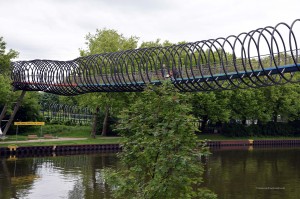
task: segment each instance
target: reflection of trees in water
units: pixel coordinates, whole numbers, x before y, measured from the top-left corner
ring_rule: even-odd
[[[29,192],[33,185],[34,180],[38,178],[39,177],[35,174],[37,169],[37,164],[34,163],[33,159],[23,159],[19,160],[15,159],[0,159],[1,162],[0,167],[0,197],[1,199],[12,198],[18,198],[21,196],[25,197],[24,196],[28,195]]]
[[[277,194],[279,198],[297,198],[300,193],[299,185],[300,177],[300,162],[299,155],[300,149],[255,149],[252,151],[242,150],[220,151],[213,151],[213,155],[209,158],[205,175],[206,180],[205,185],[220,196],[226,196],[229,198],[234,198],[238,196],[246,198],[265,198],[263,199],[273,198],[272,193]],[[284,187],[284,190],[259,190],[255,187]]]
[[[77,180],[72,190],[70,190],[68,194],[68,198],[76,199],[89,198],[110,198],[110,194],[107,186],[105,182],[102,170],[104,167],[108,167],[113,165],[117,165],[117,158],[114,154],[105,153],[104,154],[86,155],[72,156],[64,157],[65,156],[60,157],[56,157],[52,159],[53,167],[61,167],[61,172],[65,175],[73,175]]]
[[[53,157],[44,157],[36,159],[35,162],[39,165],[43,165],[43,167],[51,169],[55,168],[56,172],[58,172],[67,178],[76,179],[73,189],[69,191],[68,196],[70,198],[105,198],[109,197],[109,191],[107,186],[103,177],[102,169],[109,166],[116,165],[117,158],[115,154],[103,153],[104,154],[82,155],[61,156]]]
[[[45,169],[58,173],[68,179],[72,179],[75,183],[73,189],[69,191],[68,198],[110,198],[108,187],[106,186],[102,171],[103,167],[117,166],[117,158],[115,154],[103,153],[104,154],[84,155],[63,156],[51,157],[27,158],[11,161],[4,159],[1,160],[0,169],[0,199],[24,197],[31,191],[34,182],[36,178],[31,178],[34,176],[42,176]],[[11,180],[13,176],[18,177],[19,181],[17,180],[18,184],[14,184]]]
[[[73,189],[74,190],[69,191],[68,196],[68,198],[73,199],[80,199],[84,198],[84,188],[82,182],[82,180],[78,181],[77,181],[74,186]]]

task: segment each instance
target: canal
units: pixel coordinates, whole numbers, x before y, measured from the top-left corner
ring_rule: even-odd
[[[116,153],[99,153],[97,154],[73,155],[48,157],[18,158],[13,157],[0,159],[0,199],[7,199],[12,198],[45,199],[68,198],[72,199],[111,198],[111,194],[105,183],[102,169],[106,167],[120,167]],[[263,148],[251,149],[231,149],[213,150],[211,155],[205,160],[205,167],[206,171],[204,175],[205,181],[203,186],[207,187],[218,195],[218,198],[231,199],[239,198],[248,199],[289,199],[300,198],[300,148]]]

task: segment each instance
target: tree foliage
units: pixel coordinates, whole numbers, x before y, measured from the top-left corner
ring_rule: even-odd
[[[116,52],[122,50],[135,49],[137,46],[138,38],[134,36],[127,38],[122,35],[115,30],[111,29],[100,29],[102,30],[97,29],[95,34],[89,33],[86,37],[86,42],[87,48],[86,50],[80,49],[80,55],[83,56],[108,52]],[[109,123],[108,122],[111,110],[114,106],[114,109],[118,110],[119,104],[123,104],[128,94],[112,93],[91,93],[79,98],[80,100],[80,104],[86,105],[91,107],[97,110],[101,109],[101,111],[105,114],[102,125],[102,131],[101,135],[106,136],[108,132],[108,127]],[[94,138],[96,134],[95,130],[97,129],[97,123],[98,119],[97,118],[98,114],[96,111],[94,122],[92,135]]]
[[[107,29],[103,28],[105,29],[97,29],[95,34],[88,33],[85,38],[86,38],[86,42],[87,48],[86,50],[82,49],[80,49],[80,56],[84,56],[109,52],[115,52],[123,50],[133,49],[137,47],[138,37],[134,36],[127,38],[122,35],[115,30],[111,29]]]
[[[156,39],[155,41],[145,41],[141,43],[140,48],[144,48],[159,47],[164,47],[173,45],[170,41],[166,40],[162,42],[161,41],[160,39]]]
[[[15,120],[22,121],[38,121],[42,118],[41,117],[40,113],[41,107],[39,103],[39,96],[40,94],[36,92],[27,92],[27,93],[24,98],[19,110],[18,111],[15,117]]]
[[[18,52],[15,52],[17,51],[10,49],[7,53],[6,48],[6,43],[3,38],[4,37],[0,37],[0,89],[0,104],[3,105],[7,103],[11,103],[14,96],[12,92],[10,74],[10,61],[18,56]]]
[[[12,59],[17,58],[18,52],[11,49],[7,52],[6,48],[6,44],[3,39],[3,37],[0,37],[0,88],[1,86],[0,93],[0,106],[1,108],[5,106],[7,107],[7,111],[8,115],[12,112],[13,106],[17,100],[20,95],[19,91],[14,92],[11,85],[10,72],[10,64]],[[39,93],[33,93],[31,92],[26,95],[14,120],[25,121],[35,121],[40,118],[39,113],[40,107],[38,103],[39,99]]]
[[[298,84],[288,84],[280,86],[263,88],[261,91],[265,97],[265,101],[267,109],[268,108],[270,116],[271,119],[276,122],[278,116],[286,120],[292,121],[298,119],[299,119],[300,113],[300,85]]]
[[[4,74],[8,75],[10,71],[9,69],[10,67],[10,60],[16,58],[18,56],[18,52],[14,50],[10,49],[7,53],[6,50],[6,43],[3,38],[4,37],[0,37],[0,74]]]
[[[118,128],[124,138],[123,150],[119,157],[124,167],[119,171],[110,170],[105,173],[109,176],[108,181],[115,192],[116,198],[137,198],[141,199],[162,198],[166,199],[171,198],[198,198],[205,195],[208,196],[200,198],[215,198],[215,195],[207,190],[199,189],[199,185],[202,181],[203,167],[200,160],[201,156],[207,154],[206,148],[202,148],[195,134],[196,129],[193,123],[195,119],[191,114],[192,108],[187,97],[183,94],[176,91],[170,82],[165,82],[163,86],[157,87],[149,86],[130,107],[128,107],[121,113]]]
[[[192,96],[191,102],[193,107],[193,115],[198,119],[196,120],[201,121],[201,126],[200,128],[202,132],[204,131],[207,123],[209,121],[214,123],[219,122],[225,122],[229,121],[231,112],[229,108],[228,108],[232,92],[228,91],[224,91],[220,92],[212,92],[200,93],[202,92],[197,93],[193,93]]]

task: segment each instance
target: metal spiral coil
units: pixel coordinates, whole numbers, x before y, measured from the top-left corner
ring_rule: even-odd
[[[91,122],[93,118],[93,110],[89,108],[85,107],[80,107],[73,105],[60,104],[52,103],[44,103],[46,104],[41,104],[42,110],[41,108],[41,112],[44,118],[49,120],[49,121],[53,120],[64,121],[71,121],[74,123],[91,123]]]
[[[280,23],[273,27],[269,26],[235,35],[213,39],[164,47],[156,47],[136,49],[109,53],[98,54],[79,58],[69,61],[37,60],[11,62],[12,71],[11,75],[14,88],[18,90],[41,91],[63,95],[76,95],[91,92],[138,92],[143,90],[147,84],[159,85],[165,80],[171,81],[177,89],[184,92],[222,90],[241,88],[254,88],[300,81],[296,72],[300,70],[299,54],[300,28],[300,19],[296,19],[291,25]]]

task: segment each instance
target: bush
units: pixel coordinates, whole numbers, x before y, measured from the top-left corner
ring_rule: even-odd
[[[63,121],[55,119],[51,119],[50,122],[50,124],[63,124]]]
[[[234,123],[228,124],[224,124],[221,133],[223,135],[231,137],[241,137],[262,136],[300,136],[300,126],[299,121],[292,121],[294,122],[284,123],[269,122],[265,124],[254,124],[247,126],[240,124]]]
[[[245,126],[241,124],[224,124],[222,131],[221,131],[223,135],[231,137],[241,137],[248,136],[249,132],[248,134],[247,130],[246,126]]]
[[[55,136],[62,137],[66,136],[67,137],[85,137],[89,136],[91,131],[91,127],[89,126],[81,126],[77,125],[71,126],[62,125],[54,124],[47,124],[44,126],[42,126],[42,132],[40,126],[19,126],[19,130],[18,133],[19,135],[38,134],[36,135],[45,134],[51,134]],[[16,128],[17,127],[13,126],[10,131],[11,136],[12,135],[16,133]]]

